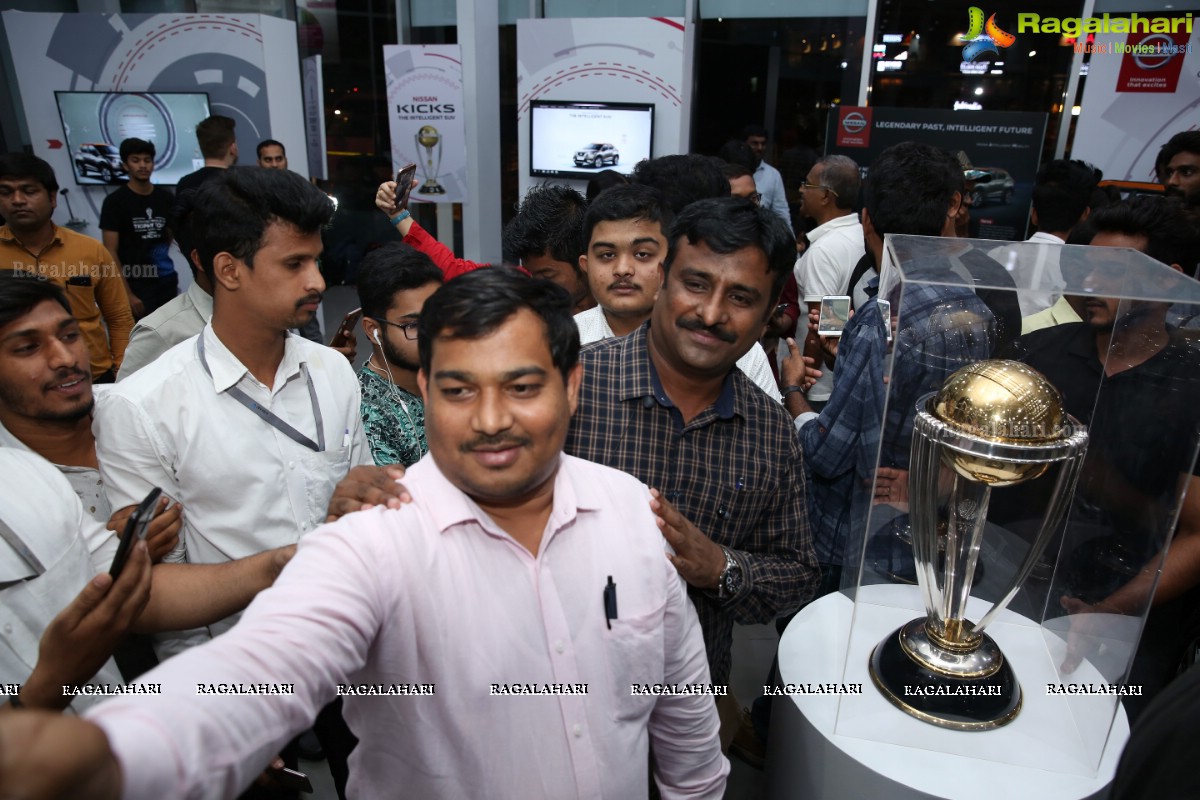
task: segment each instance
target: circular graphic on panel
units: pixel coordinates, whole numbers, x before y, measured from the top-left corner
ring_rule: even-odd
[[[158,98],[151,95],[137,94],[118,95],[112,94],[105,96],[97,110],[104,142],[120,142],[127,138],[137,138],[156,143],[155,169],[161,168],[174,160],[178,144],[175,134],[175,127],[168,108]]]
[[[209,93],[211,113],[232,117],[236,122],[236,133],[238,141],[251,148],[261,140],[270,136],[270,126],[267,104],[256,101],[265,88],[265,74],[263,70],[237,57],[219,53],[189,55],[163,67],[150,86],[149,91],[199,91]]]

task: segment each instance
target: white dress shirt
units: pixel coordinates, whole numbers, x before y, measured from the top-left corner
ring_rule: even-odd
[[[198,334],[211,319],[213,304],[212,297],[193,282],[186,292],[176,297],[137,322],[134,327],[117,378],[122,380],[156,359],[175,345]]]
[[[760,343],[755,342],[752,348],[735,363],[737,367],[772,399],[781,401],[781,396],[765,352]],[[596,306],[573,316],[580,332],[581,345],[604,340],[615,336],[600,306]]]
[[[761,196],[760,205],[776,213],[785,222],[790,232],[792,229],[790,210],[787,201],[786,189],[780,172],[775,168],[761,160],[753,175],[757,190]]]
[[[865,252],[862,225],[854,213],[837,217],[818,226],[808,233],[810,245],[796,263],[794,274],[804,303],[818,303],[825,295],[841,296],[850,294],[849,281],[855,267]],[[807,393],[808,400],[828,401],[833,389],[833,369],[822,367],[823,374]]]
[[[105,402],[97,406],[93,427],[105,487],[115,509],[139,502],[154,485],[184,507],[180,546],[166,560],[218,564],[293,543],[323,522],[334,487],[354,465],[373,463],[360,418],[360,387],[350,363],[338,352],[294,335],[287,336],[283,358],[269,390],[221,343],[209,323],[202,332],[210,376],[199,359],[196,337],[183,342],[111,389]],[[316,442],[316,420],[301,363],[308,365],[324,425],[325,451],[316,452],[286,436],[227,393],[233,386]],[[214,634],[228,626],[213,626]]]
[[[479,506],[446,479],[428,454],[404,476],[414,501],[398,510],[379,508],[346,516],[305,538],[274,586],[259,594],[232,632],[161,665],[142,679],[162,685],[163,697],[116,697],[90,716],[104,729],[124,772],[124,797],[228,798],[249,782],[281,744],[306,727],[343,686],[433,686],[422,696],[346,696],[343,715],[360,740],[350,758],[348,796],[356,798],[646,798],[647,756],[652,742],[662,798],[722,798],[729,766],[720,752],[715,698],[706,695],[634,696],[633,684],[707,685],[709,675],[698,619],[681,578],[667,559],[645,486],[623,472],[561,455],[550,514],[536,557],[495,524]],[[294,694],[198,696],[197,684],[294,684]],[[587,694],[496,695],[492,686],[584,686]],[[602,590],[611,578],[617,589],[617,617],[607,619]]]
[[[6,446],[0,448],[0,519],[41,565],[43,573],[0,535],[0,684],[23,684],[38,662],[40,638],[53,618],[69,605],[97,573],[110,567],[115,548],[115,535],[85,541],[83,533],[88,518],[68,481],[50,462],[27,450]],[[123,681],[111,657],[89,683],[120,685]],[[104,698],[98,696],[75,696],[70,708],[78,711]],[[7,689],[0,686],[0,696],[8,697]]]
[[[1017,297],[1022,317],[1029,317],[1051,308],[1061,297],[1065,282],[1062,276],[1060,261],[1061,246],[1065,244],[1065,240],[1053,234],[1039,231],[1030,236],[1026,242],[998,247],[989,252],[990,256],[1001,264],[1011,273],[1018,288],[1032,290],[1018,291]]]

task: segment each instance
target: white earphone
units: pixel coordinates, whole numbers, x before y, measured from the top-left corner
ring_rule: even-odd
[[[379,329],[376,329],[373,334],[374,341],[382,348],[383,346],[380,340],[380,336]]]
[[[408,409],[407,404],[400,395],[395,386],[394,379],[391,372],[389,363],[385,355],[382,362],[389,378],[389,391],[397,402],[401,407],[406,417],[408,416]],[[380,337],[380,331],[377,327],[373,333],[372,337],[382,351],[383,347]],[[372,363],[373,355],[368,358],[368,363]],[[412,422],[410,417],[410,423]]]

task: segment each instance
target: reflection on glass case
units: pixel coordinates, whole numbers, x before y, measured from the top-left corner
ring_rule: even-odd
[[[1130,249],[889,235],[876,298],[890,302],[890,320],[883,319],[874,300],[857,310],[886,353],[878,411],[864,424],[850,489],[850,531],[841,544],[842,594],[854,603],[841,682],[865,688],[838,698],[836,734],[1079,775],[1096,775],[1120,702],[1147,696],[1172,676],[1147,654],[1184,645],[1165,602],[1151,604],[1175,529],[1200,526],[1183,498],[1195,476],[1200,424],[1200,333],[1187,327],[1200,309],[1200,283]],[[1200,582],[1199,576],[1182,576],[1181,585]]]

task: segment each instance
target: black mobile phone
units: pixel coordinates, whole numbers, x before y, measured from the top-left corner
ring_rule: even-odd
[[[110,575],[115,579],[119,576],[132,552],[133,545],[136,541],[145,539],[147,527],[154,517],[159,499],[162,493],[161,488],[155,487],[148,494],[130,516],[126,523],[123,535],[120,541],[110,569]]]
[[[292,790],[312,794],[314,790],[311,780],[305,773],[285,767],[277,769],[268,769],[272,778],[283,787]]]
[[[354,333],[355,327],[362,316],[363,312],[361,308],[357,308],[350,311],[346,314],[334,335],[329,344],[330,347],[342,347],[354,337]]]
[[[412,188],[412,182],[415,176],[417,169],[417,164],[409,164],[401,169],[397,174],[396,181],[396,196],[393,213],[397,213],[406,207]]]

